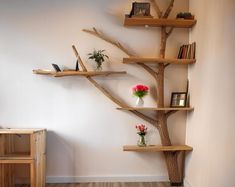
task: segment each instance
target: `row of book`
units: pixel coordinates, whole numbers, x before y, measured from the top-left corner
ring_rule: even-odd
[[[191,43],[193,44],[183,45],[181,46],[178,54],[178,59],[195,59],[196,47],[196,42]]]

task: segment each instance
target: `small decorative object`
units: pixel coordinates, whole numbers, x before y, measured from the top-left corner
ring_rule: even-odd
[[[174,107],[180,107],[178,108],[182,107],[186,107],[187,99],[187,92],[173,92],[171,98],[171,105],[169,106]]]
[[[78,71],[79,71],[79,64],[77,59],[76,63],[76,67],[75,70]]]
[[[132,9],[130,14],[129,17],[135,17],[152,18],[151,14],[150,13],[150,3],[139,2],[135,2],[133,3],[132,4]]]
[[[57,64],[52,64],[52,65],[56,72],[61,72],[61,70]]]
[[[139,131],[137,133],[140,137],[139,142],[138,140],[137,145],[142,147],[145,146],[146,146],[145,137],[145,136],[147,132],[147,127],[144,126],[146,125],[141,124],[140,125],[136,125],[136,129]]]
[[[149,89],[148,87],[144,85],[139,84],[137,85],[132,88],[133,94],[133,95],[137,97],[136,106],[140,107],[144,105],[144,102],[143,97],[148,94]]]
[[[177,14],[176,18],[179,19],[188,19],[193,20],[194,18],[194,16],[189,12],[183,12],[185,13],[181,12]]]
[[[89,54],[89,59],[94,59],[94,60],[97,64],[97,70],[102,70],[102,64],[105,60],[105,58],[109,59],[109,57],[105,54],[104,53],[105,50],[94,50],[93,53],[89,53],[88,56]]]

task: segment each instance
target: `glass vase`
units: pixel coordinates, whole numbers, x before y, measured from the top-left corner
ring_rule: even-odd
[[[138,97],[136,101],[136,106],[139,107],[143,107],[144,106],[144,102],[143,98]]]
[[[139,134],[140,138],[137,143],[138,146],[142,147],[146,146],[145,137],[145,135],[140,135]]]

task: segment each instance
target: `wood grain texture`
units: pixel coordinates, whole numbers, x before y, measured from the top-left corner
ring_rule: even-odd
[[[58,72],[52,71],[49,73],[48,71],[42,70],[38,69],[40,70],[34,70],[32,71],[36,74],[45,75],[50,75],[55,77],[59,77],[74,76],[86,76],[84,77],[89,76],[108,76],[114,74],[126,74],[126,72],[124,71],[86,71],[88,72],[84,71],[66,71]]]
[[[0,178],[2,182],[0,182],[0,187],[14,187],[15,182],[14,181],[17,176],[14,175],[15,171],[14,167],[17,165],[28,165],[30,168],[30,173],[29,175],[31,187],[45,187],[45,158],[46,154],[45,150],[46,146],[46,130],[44,129],[1,129],[0,132]],[[29,141],[28,145],[24,141],[24,145],[28,146],[30,153],[25,153],[20,150],[15,151],[15,147],[21,137],[28,137]]]
[[[142,57],[132,57],[134,56],[127,58],[123,58],[123,63],[126,64],[142,63],[149,64],[154,64],[163,63],[168,64],[166,63],[174,64],[183,65],[188,64],[192,64],[196,62],[196,59],[183,59],[167,58],[160,58],[154,57],[156,58]]]
[[[46,187],[169,187],[171,186],[170,183],[164,182],[130,182],[121,182],[109,183],[105,183],[99,182],[101,183],[73,183],[67,184],[69,183],[61,184],[46,184]],[[29,185],[17,185],[14,187],[29,187]]]
[[[127,15],[124,22],[124,26],[147,26],[145,25],[152,27],[167,27],[184,28],[190,28],[194,26],[195,25],[197,21],[196,20],[192,20],[176,19],[167,19],[145,18],[129,18]]]
[[[160,108],[150,107],[124,107],[122,108],[116,108],[119,110],[129,110],[127,111],[139,110],[154,111],[191,111],[195,109],[191,107],[174,108],[172,107],[173,108],[169,107]]]
[[[192,147],[185,145],[177,145],[167,146],[155,145],[151,145],[144,147],[142,147],[134,145],[127,145],[123,146],[123,151],[127,151],[142,152],[167,152],[184,151],[192,151],[193,149]]]

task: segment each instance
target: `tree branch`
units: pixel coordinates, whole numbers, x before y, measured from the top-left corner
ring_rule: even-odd
[[[75,46],[73,44],[72,47],[78,62],[82,68],[84,70],[82,71],[87,71],[87,70],[83,62],[82,61],[80,56]]]
[[[158,18],[161,18],[162,16],[162,12],[161,12],[159,7],[156,1],[154,0],[150,0],[153,5],[154,9],[156,12],[158,16]]]
[[[122,102],[114,97],[104,88],[93,79],[91,77],[87,77],[88,80],[98,89],[107,97],[111,100],[118,105],[123,108],[128,107],[128,105],[127,105],[123,102]],[[144,120],[152,124],[155,124],[156,122],[157,121],[137,111],[129,111],[131,112],[139,117]]]
[[[167,118],[171,115],[177,112],[177,110],[172,110],[170,111],[166,113],[165,114],[166,119]]]
[[[146,65],[142,63],[137,63],[138,65],[142,67],[149,73],[155,78],[153,79],[157,79],[157,71],[156,73],[153,69]]]
[[[93,35],[117,47],[124,52],[129,56],[133,56],[134,55],[119,43],[121,42],[118,42],[108,37],[101,32],[98,32],[94,27],[93,30],[83,29],[83,31]],[[140,65],[142,67],[148,72],[156,79],[157,79],[157,73],[151,68],[146,65],[142,63],[138,63],[138,65]]]
[[[122,102],[114,97],[104,88],[92,78],[89,76],[85,77],[97,88],[107,97],[111,100],[118,105],[123,108],[126,107],[128,107],[128,105],[127,105],[123,102]],[[157,121],[137,111],[129,111],[136,115],[142,119],[147,121],[148,122],[152,124],[155,124],[156,122]],[[84,71],[87,72],[87,70],[78,53],[75,46],[72,46],[74,52],[76,57],[77,57],[80,62],[80,64],[83,68]]]
[[[168,18],[168,17],[171,12],[174,5],[174,0],[171,0],[170,4],[169,5],[164,14],[163,18]]]
[[[168,63],[164,65],[164,68],[168,67],[170,64],[171,63]]]
[[[168,38],[171,34],[174,29],[174,27],[172,27],[168,30],[170,31],[166,31],[166,37]]]
[[[115,46],[121,50],[129,56],[134,56],[134,54],[133,54],[124,47],[119,42],[112,40],[112,39],[101,32],[99,32],[95,29],[97,28],[93,28],[93,30],[83,29],[83,31],[93,35],[111,44]]]

